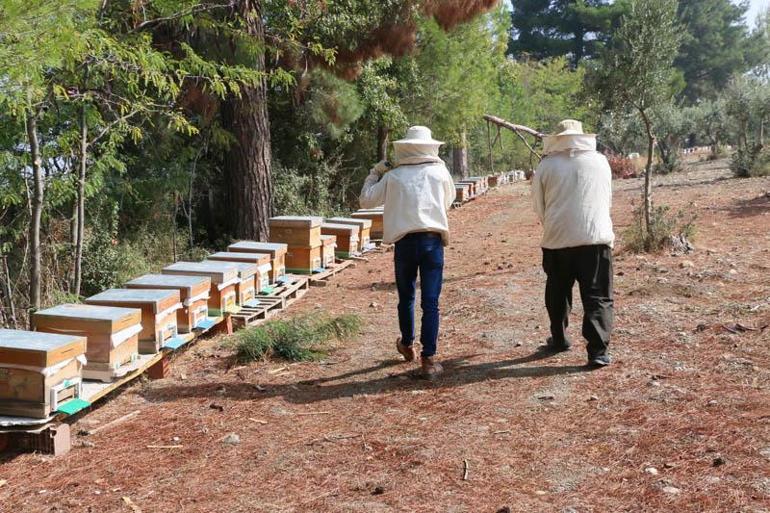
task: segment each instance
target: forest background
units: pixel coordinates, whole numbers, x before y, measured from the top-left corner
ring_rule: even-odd
[[[441,151],[457,178],[532,167],[538,164],[517,135],[488,126],[481,116],[489,113],[548,133],[561,118],[578,118],[594,132],[622,175],[626,155],[647,150],[645,126],[629,102],[611,100],[606,91],[624,91],[621,79],[611,73],[629,47],[622,28],[642,9],[658,7],[677,33],[670,55],[661,56],[665,87],[656,91],[651,111],[656,173],[680,170],[679,149],[710,145],[713,158],[729,157],[736,176],[770,174],[770,151],[765,145],[765,130],[770,118],[770,14],[747,20],[748,3],[713,0],[523,0],[513,2],[444,0],[6,0],[0,8],[0,325],[25,327],[30,312],[48,305],[80,299],[180,259],[197,259],[237,238],[266,238],[268,216],[284,214],[334,215],[355,208],[360,185],[372,164],[388,155],[388,144],[410,125],[423,124],[448,143]]]

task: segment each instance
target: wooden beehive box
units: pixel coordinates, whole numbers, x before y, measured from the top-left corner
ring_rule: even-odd
[[[270,242],[277,242],[289,244],[290,250],[292,246],[307,248],[315,248],[321,246],[321,225],[323,221],[321,217],[307,216],[281,216],[268,219],[270,231]]]
[[[311,274],[322,270],[322,246],[320,243],[320,234],[319,236],[319,245],[315,247],[289,246],[289,250],[286,255],[286,267],[288,272],[298,274]]]
[[[384,211],[381,209],[363,209],[351,214],[351,217],[355,219],[369,219],[372,223],[370,235],[371,234],[371,239],[378,240],[383,238],[384,230]]]
[[[334,235],[337,239],[337,244],[336,255],[341,258],[349,258],[359,253],[358,227],[348,224],[324,223],[322,226],[322,235]]]
[[[0,414],[4,415],[40,418],[46,418],[57,409],[59,405],[70,399],[80,396],[82,376],[82,364],[86,347],[86,338],[75,335],[65,335],[6,329],[0,329]]]
[[[470,199],[469,196],[469,192],[470,188],[468,184],[461,184],[457,183],[459,184],[455,184],[456,197],[455,201],[460,202],[466,202]]]
[[[322,245],[322,267],[328,267],[334,264],[336,259],[335,251],[337,246],[336,242],[337,238],[335,235],[321,235]]]
[[[270,255],[270,263],[272,267],[270,283],[275,283],[286,274],[286,267],[285,260],[288,249],[288,245],[283,243],[276,243],[249,241],[239,241],[228,246],[228,252],[235,253],[245,253],[266,254]]]
[[[125,288],[144,289],[156,289],[179,290],[182,307],[177,312],[177,328],[180,333],[189,333],[208,317],[208,301],[211,285],[211,279],[206,276],[190,276],[155,274],[148,274],[127,282]]]
[[[456,182],[456,186],[458,185],[467,186],[468,190],[468,194],[467,199],[473,199],[477,194],[476,183],[472,181],[467,180],[464,180]]]
[[[142,330],[142,314],[141,309],[81,304],[64,304],[36,312],[33,316],[33,321],[36,331],[60,334],[72,334],[85,337],[87,341],[85,356],[88,360],[83,369],[83,378],[110,382],[119,372],[121,367],[133,361],[138,357],[139,347],[139,335]]]
[[[208,261],[204,262],[192,262],[180,261],[163,268],[162,274],[179,275],[204,276],[211,278],[211,287],[208,302],[209,316],[220,317],[225,313],[235,313],[238,309],[236,299],[236,286],[239,282],[238,269],[229,262]]]
[[[493,175],[488,177],[488,183],[489,187],[497,187],[502,184],[501,183],[501,177],[499,176]]]
[[[475,176],[470,178],[467,180],[473,181],[476,187],[476,194],[482,194],[488,189],[486,177]]]
[[[369,245],[371,240],[372,220],[368,219],[360,219],[341,217],[334,217],[327,219],[327,222],[337,224],[348,224],[358,226],[359,230],[358,235],[360,249],[366,249]]]
[[[208,260],[221,261],[236,263],[245,263],[255,265],[257,270],[255,277],[255,286],[258,293],[268,290],[272,281],[272,270],[271,257],[269,253],[228,252],[219,252],[212,254],[207,257]],[[284,254],[281,255],[282,262],[285,258]]]
[[[236,301],[238,306],[246,306],[255,300],[257,292],[257,280],[258,268],[255,263],[239,261],[235,261],[215,260],[211,259],[206,261],[222,263],[233,265],[237,268],[240,281],[236,286]]]
[[[161,289],[110,289],[86,299],[85,304],[141,309],[141,317],[142,330],[139,334],[139,352],[143,354],[152,354],[158,352],[166,340],[177,336],[177,310],[181,308],[180,294],[178,290]]]

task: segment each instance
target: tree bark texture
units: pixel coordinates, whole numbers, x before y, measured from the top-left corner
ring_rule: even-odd
[[[86,122],[85,107],[82,107],[80,114],[80,129],[81,131],[79,172],[77,186],[77,225],[76,234],[75,261],[74,294],[80,295],[82,279],[82,260],[84,239],[85,219],[85,185],[87,169],[88,145],[88,130]]]
[[[267,83],[264,77],[256,87],[242,85],[240,98],[232,95],[224,102],[222,113],[223,126],[232,133],[234,140],[229,149],[225,159],[229,203],[231,232],[234,237],[266,241],[268,234],[268,219],[272,213],[271,146],[269,118],[267,104]],[[264,27],[261,15],[261,2],[254,0],[241,0],[236,8],[249,33],[260,47],[264,45]],[[253,64],[258,71],[265,71],[264,53],[260,53]]]
[[[643,206],[645,229],[648,238],[652,235],[651,211],[652,209],[652,184],[651,180],[654,152],[655,138],[652,132],[652,128],[651,123],[645,111],[639,110],[643,119],[648,139],[648,144],[647,161],[645,169],[645,177],[643,193]]]
[[[385,126],[381,125],[378,127],[377,140],[377,161],[387,160],[389,139],[389,128]]]
[[[465,131],[463,131],[461,135],[461,140],[460,144],[454,145],[452,149],[452,162],[453,174],[458,177],[464,178],[468,178],[469,174],[467,144]]]
[[[42,166],[42,161],[39,144],[36,113],[31,113],[26,120],[26,128],[30,151],[33,180],[33,185],[31,207],[31,217],[29,229],[29,239],[32,252],[30,271],[30,302],[32,309],[36,310],[40,308],[41,302],[41,247],[40,238],[44,193]]]

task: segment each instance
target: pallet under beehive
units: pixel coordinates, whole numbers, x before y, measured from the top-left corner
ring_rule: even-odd
[[[138,357],[139,347],[139,334],[142,330],[142,314],[141,309],[81,304],[64,304],[36,312],[33,316],[33,323],[36,330],[49,333],[78,335],[86,338],[86,350],[85,354],[87,361],[83,369],[83,378],[110,381],[119,373],[121,367],[133,361]]]
[[[177,312],[177,328],[180,333],[189,333],[208,317],[208,301],[211,285],[211,279],[206,276],[190,276],[155,274],[148,274],[130,281],[124,285],[128,288],[147,289],[158,289],[179,290],[182,307]]]
[[[0,329],[0,414],[5,415],[38,418],[47,418],[63,403],[80,395],[82,376],[82,364],[86,347],[85,337],[16,330]]]
[[[141,323],[142,329],[139,335],[139,352],[143,354],[150,354],[157,353],[163,345],[165,341],[177,335],[177,310],[181,308],[180,294],[178,290],[161,289],[110,289],[99,294],[90,297],[85,300],[85,304],[141,309],[142,315]]]
[[[208,276],[212,282],[208,302],[209,316],[219,317],[225,313],[231,313],[237,311],[236,294],[236,286],[239,282],[238,269],[229,262],[209,261],[205,262],[177,262],[164,268],[161,273],[175,275]]]
[[[283,243],[276,243],[249,241],[239,241],[228,246],[228,252],[239,253],[245,253],[266,254],[270,255],[270,262],[272,269],[270,283],[277,283],[286,273],[285,256],[288,250],[288,245]]]

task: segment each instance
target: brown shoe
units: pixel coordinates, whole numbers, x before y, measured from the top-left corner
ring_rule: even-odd
[[[436,379],[443,372],[443,368],[439,362],[435,361],[435,357],[422,357],[421,362],[421,377],[425,379],[432,380]]]
[[[396,343],[396,347],[397,351],[401,354],[406,362],[410,362],[415,360],[417,355],[417,351],[414,345],[409,346],[403,345],[401,341],[402,340],[399,336]]]

